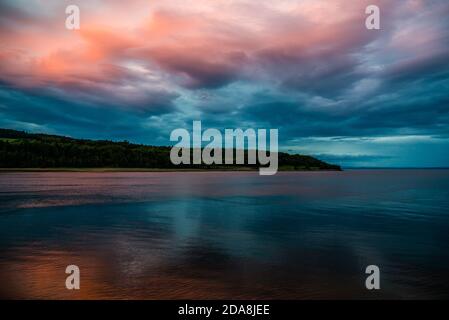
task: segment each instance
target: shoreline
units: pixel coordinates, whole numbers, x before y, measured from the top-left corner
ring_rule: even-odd
[[[0,173],[17,172],[98,172],[96,173],[107,172],[253,172],[257,172],[260,168],[253,168],[243,167],[228,169],[224,168],[208,169],[197,169],[193,168],[189,169],[185,168],[179,169],[157,168],[0,168]],[[279,168],[277,172],[338,172],[364,170],[449,170],[447,167],[430,167],[416,168],[412,167],[408,168],[354,168],[351,167],[347,168],[342,168],[341,170],[333,169],[285,169]]]
[[[177,169],[155,168],[0,168],[0,173],[5,172],[210,172],[208,171],[216,172],[247,172],[258,171],[260,168],[255,168],[239,167],[241,168],[224,169],[226,168],[208,169]],[[284,170],[280,168],[277,172],[323,172],[327,171],[338,172],[344,170],[328,169],[312,169],[296,170],[286,169]]]

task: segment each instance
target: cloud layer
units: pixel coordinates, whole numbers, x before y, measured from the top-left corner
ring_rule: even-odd
[[[330,0],[274,1],[224,0],[167,1],[119,0],[71,1],[7,1],[0,3],[0,126],[93,138],[126,139],[138,142],[168,144],[169,131],[179,127],[191,127],[191,120],[201,120],[209,127],[248,127],[279,128],[282,147],[287,150],[317,154],[347,165],[449,166],[449,125],[449,4],[446,0],[423,1],[364,0],[360,1]],[[81,29],[73,32],[65,28],[65,6],[76,3],[81,9]],[[365,7],[372,3],[381,8],[381,30],[366,30],[365,25]]]

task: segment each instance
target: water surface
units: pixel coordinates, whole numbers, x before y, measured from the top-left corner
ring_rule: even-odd
[[[255,172],[128,172],[124,173],[68,172],[0,173],[0,298],[113,299],[161,299],[194,298],[205,299],[228,298],[291,299],[402,298],[419,299],[449,298],[449,170],[351,170],[343,172],[281,172],[274,176],[260,176]],[[70,291],[65,288],[65,267],[72,263],[81,268],[81,291]],[[372,264],[379,265],[381,272],[381,291],[368,291],[365,287],[365,267]]]

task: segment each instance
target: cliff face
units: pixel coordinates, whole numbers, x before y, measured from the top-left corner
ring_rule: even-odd
[[[171,147],[151,146],[130,143],[99,140],[86,140],[46,134],[32,134],[21,131],[6,129],[0,129],[0,167],[7,168],[97,168],[107,167],[118,168],[151,168],[172,169],[181,168],[204,169],[230,169],[242,167],[251,168],[257,168],[261,165],[204,165],[174,166],[170,160],[170,153]],[[339,166],[326,163],[310,156],[298,155],[292,155],[282,152],[278,154],[280,170],[342,170]]]

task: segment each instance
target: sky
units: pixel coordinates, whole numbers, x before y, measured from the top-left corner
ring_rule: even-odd
[[[177,128],[191,129],[193,120],[201,120],[204,128],[279,129],[279,149],[292,153],[310,154],[345,167],[449,167],[449,18],[449,0],[279,0],[275,1],[233,0],[127,0],[0,0],[0,127],[36,132],[58,134],[80,138],[120,140],[157,145],[170,145],[170,132]],[[380,8],[381,30],[367,30],[365,8],[372,3]],[[80,30],[67,30],[65,7],[78,4],[81,13]]]

